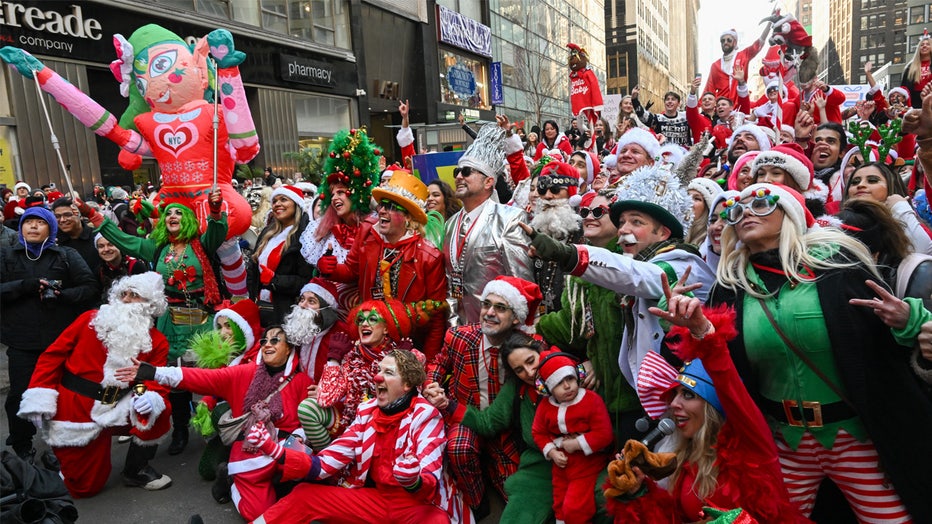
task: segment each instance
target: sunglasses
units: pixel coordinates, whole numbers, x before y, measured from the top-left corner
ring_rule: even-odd
[[[281,337],[277,337],[266,338],[262,338],[259,340],[260,346],[264,346],[268,344],[275,345],[286,339]]]
[[[590,208],[580,207],[579,214],[583,219],[587,219],[590,215],[597,220],[601,218],[609,213],[609,206],[601,205],[596,207]]]
[[[454,169],[453,176],[455,178],[459,176],[463,178],[467,178],[473,174],[478,172],[469,167],[458,167]]]
[[[578,180],[565,176],[542,176],[538,178],[537,187],[537,191],[540,196],[544,196],[549,191],[555,194],[562,190],[578,183]]]
[[[494,309],[495,312],[500,313],[504,313],[508,311],[513,311],[514,308],[506,304],[502,303],[494,303],[488,300],[484,300],[480,302],[482,310],[487,310]]]
[[[367,324],[372,326],[381,322],[385,322],[384,318],[374,311],[368,313],[362,312],[358,313],[355,321],[356,325],[360,325]]]
[[[720,216],[730,225],[737,225],[744,217],[746,211],[754,216],[761,217],[767,216],[773,213],[778,206],[779,195],[771,195],[769,189],[759,189],[751,196],[755,197],[748,203],[743,203],[730,199],[725,203],[725,207]]]
[[[386,199],[382,199],[379,203],[378,207],[387,211],[391,211],[406,212],[406,209],[401,205],[393,201]]]

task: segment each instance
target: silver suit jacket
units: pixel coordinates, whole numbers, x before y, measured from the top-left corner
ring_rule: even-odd
[[[446,273],[449,285],[448,300],[452,314],[450,321],[453,326],[479,322],[481,294],[487,282],[501,275],[508,275],[534,282],[533,268],[527,252],[531,240],[520,227],[519,222],[527,222],[526,213],[518,208],[505,205],[490,200],[485,202],[474,226],[467,228],[469,235],[466,239],[463,256],[458,258],[462,263],[463,298],[455,298],[453,292],[455,268],[459,262],[452,257],[451,242],[457,242],[463,209],[447,220],[443,246]],[[536,315],[536,311],[528,313]]]

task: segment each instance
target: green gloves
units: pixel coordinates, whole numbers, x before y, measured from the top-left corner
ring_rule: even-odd
[[[537,257],[543,260],[557,262],[561,269],[568,272],[575,268],[578,262],[578,254],[575,246],[561,242],[543,233],[534,232],[531,237],[533,246]]]

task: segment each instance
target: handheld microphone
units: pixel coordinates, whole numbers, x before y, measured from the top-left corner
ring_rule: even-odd
[[[654,429],[649,432],[641,441],[648,449],[652,449],[661,439],[668,435],[672,434],[676,427],[674,422],[669,418],[662,418]]]

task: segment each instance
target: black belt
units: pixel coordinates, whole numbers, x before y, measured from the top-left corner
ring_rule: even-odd
[[[115,386],[111,386],[103,387],[97,383],[74,374],[65,369],[61,381],[61,385],[66,388],[74,392],[98,401],[105,405],[115,404],[132,390],[128,387],[123,388]]]
[[[763,412],[772,416],[778,421],[794,427],[803,427],[818,428],[825,425],[854,418],[858,415],[850,406],[843,401],[826,404],[815,401],[804,401],[800,404],[797,400],[774,401],[763,397],[760,404]]]

